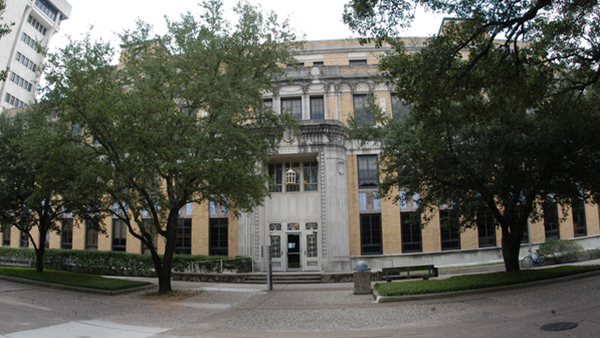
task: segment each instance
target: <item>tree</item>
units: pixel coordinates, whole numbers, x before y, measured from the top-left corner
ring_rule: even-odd
[[[263,107],[262,93],[272,90],[273,79],[284,74],[280,64],[291,62],[288,46],[295,38],[290,32],[286,22],[280,23],[274,13],[266,16],[250,4],[242,3],[235,8],[239,18],[235,26],[224,20],[220,1],[205,1],[200,21],[188,12],[178,21],[168,21],[168,33],[151,37],[149,27],[140,21],[136,29],[122,34],[124,48],[120,66],[111,65],[113,50],[110,45],[92,41],[89,37],[79,42],[73,42],[59,54],[50,57],[49,88],[46,99],[54,104],[62,119],[81,126],[99,160],[95,165],[108,197],[104,208],[126,224],[130,233],[150,251],[159,280],[159,293],[171,291],[171,266],[177,238],[177,226],[180,209],[190,202],[202,203],[211,200],[236,211],[250,210],[260,204],[268,194],[267,177],[263,168],[268,162],[271,153],[293,120],[290,116],[277,115]],[[164,240],[164,252],[160,252],[154,234]]]
[[[421,194],[420,209],[431,218],[438,205],[446,204],[460,215],[462,226],[474,226],[479,212],[489,210],[502,230],[502,250],[507,271],[519,270],[518,257],[521,240],[529,218],[538,218],[542,201],[551,199],[566,206],[577,200],[598,201],[600,182],[595,172],[599,164],[600,147],[597,124],[599,99],[598,82],[600,54],[598,16],[600,7],[595,2],[555,1],[479,1],[475,2],[382,0],[378,1],[353,1],[346,6],[345,20],[354,28],[391,45],[392,51],[385,56],[380,65],[386,80],[392,82],[399,98],[413,108],[407,119],[395,120],[380,116],[386,127],[374,129],[354,124],[354,135],[359,138],[379,141],[382,147],[381,166],[385,176],[381,191],[389,194],[393,187]],[[408,55],[402,43],[392,37],[397,28],[396,23],[407,24],[416,5],[458,16],[416,53]]]
[[[6,7],[4,0],[0,0],[0,38],[1,38],[11,32],[11,28],[9,28],[15,24],[13,23],[2,22],[3,20],[1,19],[3,19],[2,15]],[[6,78],[8,74],[8,70],[3,70],[1,71],[0,72],[0,81],[4,81]]]
[[[98,200],[99,196],[94,196],[96,189],[93,181],[82,182],[79,164],[85,163],[86,151],[73,141],[71,129],[57,120],[40,106],[33,105],[13,116],[0,115],[0,227],[3,231],[12,226],[26,234],[36,251],[36,270],[41,273],[44,268],[45,241],[49,232],[61,232],[60,223],[64,215],[75,212],[86,218],[90,218],[85,211],[97,203],[89,203],[90,198]]]

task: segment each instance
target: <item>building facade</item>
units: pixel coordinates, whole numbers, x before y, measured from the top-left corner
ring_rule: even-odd
[[[43,51],[47,48],[53,35],[58,32],[62,21],[69,18],[71,11],[71,6],[66,0],[5,0],[6,8],[2,15],[4,22],[14,23],[11,32],[0,39],[0,69],[9,69],[8,78],[0,83],[0,111],[24,106],[32,102],[35,97],[41,73],[40,69],[45,59]]]
[[[300,122],[300,136],[287,136],[272,156],[268,167],[271,195],[258,209],[237,218],[216,203],[190,204],[181,209],[176,252],[183,254],[246,256],[253,258],[256,271],[266,271],[266,249],[270,247],[274,271],[313,271],[328,272],[351,271],[359,260],[366,261],[371,268],[420,264],[434,264],[440,267],[502,262],[501,233],[490,214],[481,214],[476,225],[459,233],[445,230],[439,220],[451,218],[450,213],[442,207],[428,224],[417,223],[411,217],[418,206],[418,198],[409,198],[407,203],[399,205],[386,198],[379,198],[376,192],[379,183],[378,162],[379,149],[376,144],[362,145],[347,136],[346,126],[349,116],[367,118],[364,108],[368,95],[372,94],[383,112],[395,116],[407,114],[407,107],[393,97],[393,88],[375,80],[380,54],[386,51],[369,44],[363,45],[354,40],[310,41],[296,57],[298,64],[287,67],[287,77],[277,82],[275,91],[265,95],[265,104],[276,112],[293,114]],[[545,205],[543,218],[538,222],[530,222],[522,247],[521,257],[549,238],[573,239],[587,249],[600,247],[600,226],[598,205],[582,204],[569,208],[566,218],[558,205]],[[114,250],[141,253],[145,252],[140,242],[128,233],[118,219],[106,220],[106,234],[99,234],[85,225],[66,216],[61,235],[51,234],[48,240],[49,248]],[[3,233],[4,244],[16,247],[29,245],[17,231]],[[424,39],[405,39],[407,48],[421,49]],[[286,177],[290,172],[297,179],[289,185]]]

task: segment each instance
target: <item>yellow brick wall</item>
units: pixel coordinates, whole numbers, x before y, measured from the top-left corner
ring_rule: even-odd
[[[229,257],[233,257],[238,255],[238,218],[235,217],[234,213],[230,213],[228,223],[228,253]]]
[[[349,221],[348,227],[350,243],[350,255],[361,255],[361,250],[360,225],[359,204],[358,186],[357,165],[357,159],[356,155],[347,156],[348,203]]]
[[[441,249],[441,235],[440,226],[439,213],[436,209],[434,217],[427,223],[423,223],[426,221],[422,218],[422,224],[426,224],[422,228],[422,248],[423,252],[440,251]]]
[[[461,239],[461,249],[474,249],[479,247],[478,235],[478,231],[477,227],[470,227],[472,228],[467,228],[462,231],[461,234],[460,241]]]
[[[327,119],[339,120],[338,111],[338,97],[336,96],[328,96],[327,99]]]
[[[401,241],[400,213],[398,204],[394,202],[392,198],[382,198],[381,201],[382,234],[383,237],[382,242],[384,254],[394,254],[401,253],[402,244]],[[397,190],[394,190],[389,196],[397,196]]]
[[[599,212],[598,205],[592,204],[586,204],[585,209],[586,220],[587,230],[588,235],[595,235],[600,234],[600,225]]]
[[[194,203],[192,213],[192,230],[191,234],[192,238],[192,247],[191,251],[192,255],[208,255],[209,227],[209,202],[205,202],[201,204]]]
[[[347,124],[348,119],[352,116],[353,118],[353,94],[349,93],[341,93],[342,116],[342,123]]]

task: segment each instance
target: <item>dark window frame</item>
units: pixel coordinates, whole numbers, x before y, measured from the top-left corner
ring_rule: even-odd
[[[383,254],[383,245],[382,240],[383,236],[382,232],[381,215],[380,213],[371,213],[369,214],[361,214],[360,217],[361,250],[361,255],[374,255]]]
[[[460,231],[458,216],[450,210],[445,209],[439,211],[441,239],[441,250],[461,250]]]
[[[478,230],[478,240],[480,248],[487,247],[493,247],[497,246],[496,225],[495,220],[491,211],[487,210],[482,210],[477,213],[477,217],[476,221]]]
[[[407,253],[422,252],[422,231],[420,218],[416,212],[401,212],[401,225],[402,247],[402,253]],[[415,217],[419,217],[415,220]]]
[[[359,189],[376,189],[379,185],[379,178],[378,155],[357,155],[357,167],[358,185]]]
[[[228,239],[228,224],[229,226],[228,218],[209,218],[209,256],[229,256],[228,247],[229,246]]]

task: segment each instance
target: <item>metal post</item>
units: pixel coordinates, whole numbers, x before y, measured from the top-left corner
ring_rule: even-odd
[[[271,248],[269,244],[267,247],[266,245],[266,255],[267,275],[267,287],[268,291],[272,291],[272,265],[271,252]]]

